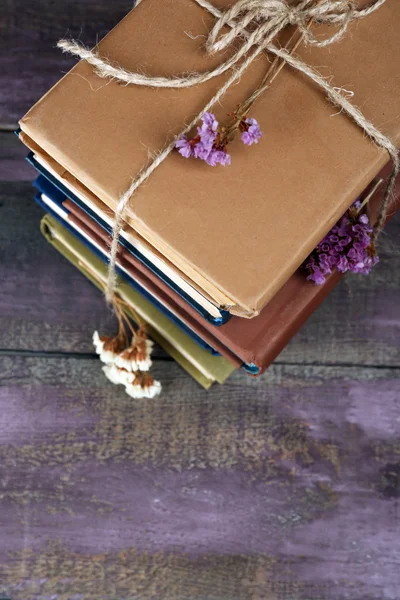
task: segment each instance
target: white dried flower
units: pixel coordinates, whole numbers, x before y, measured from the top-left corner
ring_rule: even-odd
[[[119,373],[119,369],[116,368],[114,364],[105,365],[102,369],[105,375],[112,383],[117,384],[117,385],[121,383]]]
[[[113,383],[118,385],[120,384],[126,386],[131,384],[135,381],[136,375],[127,371],[123,369],[119,369],[115,364],[110,364],[103,367],[103,371],[108,379]]]
[[[99,356],[101,361],[106,364],[114,364],[118,356],[124,348],[126,344],[120,335],[114,338],[108,337],[106,336],[100,337],[96,330],[93,335],[93,342],[96,352]]]
[[[162,387],[160,382],[155,380],[151,377],[147,375],[146,377],[141,380],[138,378],[131,384],[126,386],[125,390],[127,394],[131,397],[136,399],[145,398],[153,398],[160,394]]]
[[[153,380],[153,384],[151,386],[147,386],[143,388],[145,392],[144,397],[152,399],[159,395],[161,393],[162,389],[161,383],[159,381]]]
[[[120,368],[128,371],[133,372],[132,366],[132,362],[130,359],[126,358],[127,353],[131,350],[130,349],[126,350],[116,358],[115,364]],[[135,371],[138,369],[134,369]]]
[[[93,335],[93,342],[96,352],[96,353],[100,355],[103,350],[104,344],[104,340],[101,339],[97,331],[95,331]]]
[[[117,357],[115,362],[117,366],[131,372],[142,371],[149,371],[152,365],[151,355],[154,344],[151,340],[145,339],[140,339],[138,340],[133,340],[132,345],[123,352]]]
[[[100,360],[107,365],[114,364],[118,356],[119,355],[115,353],[110,350],[103,350],[100,355]]]
[[[151,356],[154,343],[148,339],[143,328],[139,328],[139,332],[135,333],[130,347],[126,349],[127,339],[125,332],[121,328],[119,333],[115,338],[107,337],[100,337],[96,330],[93,335],[93,342],[96,352],[99,356],[101,361],[105,363],[103,370],[104,374],[113,384],[120,385],[124,385],[128,395],[134,398],[153,398],[160,394],[161,390],[161,386],[160,382],[154,380],[147,372],[152,365]]]
[[[135,399],[143,398],[143,389],[140,385],[136,384],[133,384],[126,386],[125,390],[127,394],[131,397]]]
[[[119,379],[121,384],[126,386],[131,384],[135,381],[136,374],[128,371],[124,369],[119,369],[118,367],[114,366],[115,369],[118,370],[119,374]]]
[[[146,348],[149,355],[151,355],[154,346],[154,342],[152,340],[146,339]]]

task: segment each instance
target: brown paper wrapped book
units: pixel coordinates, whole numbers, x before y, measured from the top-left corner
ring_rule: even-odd
[[[270,301],[327,232],[389,159],[387,153],[377,148],[355,124],[328,103],[323,93],[304,77],[285,66],[271,88],[258,99],[252,110],[264,133],[261,143],[251,148],[232,142],[232,166],[212,168],[199,161],[186,160],[174,151],[135,194],[126,213],[126,222],[219,304],[240,316],[254,316]],[[113,210],[134,177],[146,163],[150,154],[158,151],[198,113],[224,82],[226,74],[189,89],[152,89],[136,86],[129,87],[99,78],[88,63],[80,62],[20,121],[23,140],[58,163],[66,172]],[[400,3],[391,0],[368,17],[350,25],[347,35],[338,43],[325,49],[302,45],[296,50],[307,64],[317,66],[324,76],[332,76],[331,84],[352,92],[354,104],[362,107],[364,115],[396,143],[400,137],[400,71],[399,42]],[[192,0],[143,0],[99,45],[99,52],[112,62],[130,70],[166,76],[186,72],[210,70],[221,62],[221,57],[207,55],[201,46],[215,19]],[[220,122],[257,87],[268,68],[268,59],[264,54],[255,61],[214,111]],[[215,0],[215,6],[224,9],[232,3],[227,0]]]

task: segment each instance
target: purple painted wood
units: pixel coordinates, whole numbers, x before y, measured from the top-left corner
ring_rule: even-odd
[[[14,182],[26,181],[31,182],[35,179],[35,170],[25,160],[27,153],[27,149],[21,143],[15,135],[13,131],[5,132],[0,132],[0,181],[3,182],[9,181]]]
[[[2,77],[2,84],[0,92],[0,126],[15,126],[21,116],[76,62],[66,58],[56,48],[56,43],[62,36],[79,37],[87,44],[94,44],[98,38],[102,37],[127,14],[134,4],[132,0],[67,0],[37,0],[31,4],[23,0],[7,0],[1,11],[0,18],[0,46]]]
[[[20,600],[399,600],[399,569],[400,424],[398,406],[400,395],[400,254],[400,219],[394,219],[383,239],[382,262],[371,277],[346,278],[266,374],[257,381],[236,373],[225,386],[204,392],[158,350],[154,373],[164,384],[163,396],[153,401],[134,401],[104,380],[97,361],[84,356],[92,351],[90,339],[94,328],[109,332],[114,326],[100,294],[41,238],[39,231],[40,209],[32,203],[31,170],[21,159],[25,152],[11,133],[0,134],[0,430],[0,592]],[[3,83],[0,93],[0,128],[11,130],[19,118],[71,64],[53,46],[66,33],[93,44],[132,7],[132,1],[78,0],[41,0],[29,5],[23,0],[8,0],[0,15],[0,43]],[[42,354],[63,352],[61,359]]]
[[[2,535],[0,549],[3,590],[18,600],[71,599],[156,599],[209,600],[213,599],[334,600],[396,600],[400,586],[399,500],[400,484],[398,399],[400,395],[400,370],[275,366],[257,382],[237,374],[225,385],[223,395],[217,387],[207,395],[174,364],[156,363],[156,373],[164,382],[164,396],[153,401],[134,401],[99,377],[98,365],[93,361],[69,359],[5,358],[1,360],[2,387],[0,391],[1,430],[0,466]]]

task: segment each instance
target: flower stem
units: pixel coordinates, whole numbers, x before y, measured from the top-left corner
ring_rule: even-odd
[[[133,315],[140,329],[144,331],[145,327],[145,323],[133,307],[133,306],[124,301],[117,293],[114,293],[114,298],[112,305],[120,327],[120,336],[122,326],[124,334],[127,338],[123,321],[124,320],[135,337],[138,335],[132,326],[128,316],[126,314],[121,308],[121,306],[127,307]],[[106,289],[106,282],[99,276],[97,272],[81,260],[79,260],[80,267],[87,271],[92,278],[97,282],[104,293]]]
[[[264,93],[272,84],[286,64],[286,61],[276,56],[258,88],[244,102],[239,105],[234,114],[236,118],[233,124],[229,127],[224,135],[224,138],[227,144],[232,141],[241,124],[247,116],[258,97]],[[289,52],[290,55],[294,53],[302,41],[303,37],[297,30],[295,30],[285,45],[285,49]],[[313,22],[313,18],[308,23],[307,28],[310,28]],[[297,40],[292,44],[297,36]]]

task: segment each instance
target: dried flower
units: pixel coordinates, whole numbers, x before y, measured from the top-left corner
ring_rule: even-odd
[[[103,350],[104,345],[105,341],[104,342],[105,338],[100,338],[100,337],[97,331],[95,331],[93,335],[93,342],[97,354],[100,355]]]
[[[304,264],[308,274],[307,279],[318,285],[324,284],[327,276],[335,269],[343,273],[350,271],[354,273],[369,274],[371,270],[379,261],[372,238],[373,229],[370,224],[367,214],[359,212],[361,205],[360,201],[356,201],[318,245]]]
[[[232,141],[237,131],[240,130],[243,143],[249,146],[259,142],[263,134],[256,119],[243,116],[248,112],[249,108],[243,105],[238,107],[237,111],[231,114],[233,121],[232,125],[227,129],[220,126],[214,114],[207,112],[202,115],[201,119],[202,123],[197,129],[197,136],[191,139],[189,139],[184,135],[176,141],[175,146],[178,151],[183,157],[188,158],[193,157],[197,159],[204,160],[208,165],[213,166],[220,165],[225,166],[231,164],[231,157],[226,151],[227,144]]]
[[[199,129],[203,130],[208,130],[212,132],[217,132],[219,127],[219,124],[215,117],[214,113],[205,112],[202,117],[203,124]]]
[[[246,118],[240,122],[239,128],[242,133],[241,135],[241,139],[243,143],[250,146],[254,143],[258,143],[261,138],[263,134],[258,123],[256,119],[252,118]]]
[[[103,371],[107,378],[113,383],[118,385],[119,384],[126,386],[132,383],[135,379],[136,375],[124,369],[119,368],[114,364],[110,364],[103,367]]]
[[[96,352],[100,357],[101,361],[106,364],[110,364],[114,363],[119,354],[123,351],[126,346],[126,343],[123,336],[119,335],[114,338],[106,336],[100,337],[96,330],[93,335],[93,343],[95,347]]]
[[[155,381],[150,375],[146,374],[137,373],[134,382],[126,386],[126,393],[133,398],[137,399],[140,398],[149,398],[151,399],[159,395],[162,389],[161,383],[159,381]]]
[[[213,114],[207,112],[202,115],[202,125],[197,128],[198,135],[189,141],[184,135],[176,142],[175,146],[183,157],[188,158],[193,157],[204,161],[211,166],[215,166],[218,164],[225,166],[230,164],[230,156],[226,151],[226,146],[227,142],[224,137],[218,122]]]
[[[201,141],[199,141],[194,144],[193,149],[193,156],[196,158],[206,161],[212,151],[212,147],[213,146],[209,147]]]
[[[216,140],[219,130],[219,124],[214,115],[206,112],[202,117],[202,125],[198,128],[198,132],[200,139],[200,141],[205,148],[211,150]]]
[[[136,336],[138,337],[132,339],[132,343],[130,347],[124,350],[116,359],[115,364],[119,367],[131,372],[142,371],[149,371],[152,364],[151,355],[154,343],[141,335]]]
[[[190,158],[193,154],[193,146],[189,140],[184,136],[183,137],[177,140],[175,146],[178,150],[178,151],[182,156],[186,158]]]
[[[205,159],[208,165],[212,166],[216,166],[217,164],[221,164],[222,166],[226,166],[231,164],[231,159],[230,155],[223,150],[212,149],[207,158]]]
[[[147,373],[152,365],[151,356],[154,344],[147,336],[145,324],[135,310],[116,294],[113,298],[113,306],[115,315],[118,320],[119,328],[117,336],[113,338],[106,336],[101,337],[96,330],[93,335],[93,342],[96,352],[105,364],[103,371],[105,375],[112,383],[124,385],[128,394],[134,397],[144,397],[153,398],[161,392],[161,384],[157,382]],[[139,326],[135,329],[125,312],[128,306]],[[105,288],[104,283],[94,271],[90,273]],[[132,337],[129,346],[129,332]]]

